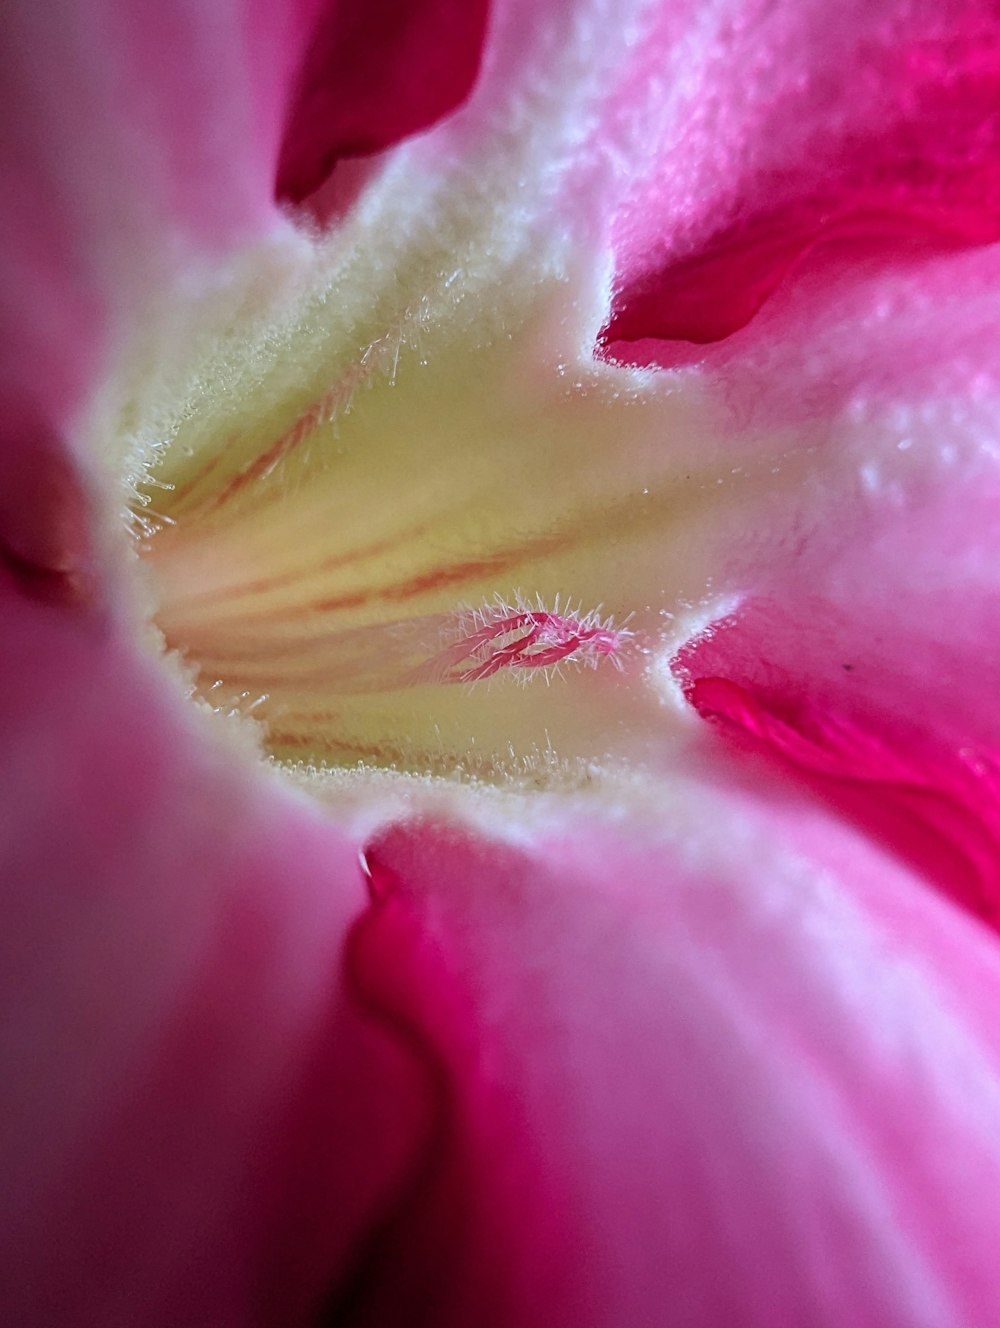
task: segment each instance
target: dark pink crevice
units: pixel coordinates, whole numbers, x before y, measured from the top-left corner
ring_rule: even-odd
[[[89,528],[89,503],[82,478],[68,449],[37,403],[17,391],[0,391],[0,560],[23,593],[42,602],[65,607],[83,607],[94,603],[97,593]]]
[[[515,1321],[506,1290],[502,1247],[495,1234],[483,1230],[486,1176],[477,1175],[462,1097],[475,1092],[477,1047],[472,997],[456,979],[412,900],[398,860],[407,856],[409,845],[435,833],[417,825],[389,830],[364,851],[373,905],[352,928],[347,947],[347,980],[355,1002],[369,1022],[382,1028],[421,1070],[428,1085],[431,1116],[425,1145],[409,1174],[357,1253],[351,1275],[334,1290],[321,1323],[342,1328],[431,1328],[474,1321],[483,1328],[500,1328]],[[465,1305],[475,1305],[474,1319],[466,1319]]]
[[[289,110],[279,154],[275,189],[277,200],[300,204],[323,184],[339,160],[378,152],[428,127],[461,105],[471,92],[478,75],[489,10],[488,0],[346,0],[325,5],[303,60]]]
[[[719,342],[748,324],[778,287],[818,248],[837,244],[846,260],[875,253],[889,260],[900,255],[991,243],[1000,237],[1000,208],[995,212],[897,205],[874,196],[871,201],[803,199],[780,211],[755,216],[714,237],[702,249],[619,293],[601,340],[614,346],[613,359],[628,363],[627,343],[651,339],[683,341],[701,345]]]
[[[287,1109],[273,1120],[275,1142],[257,1181],[258,1192],[272,1196],[250,1251],[249,1265],[257,1271],[255,1298],[261,1324],[318,1323],[317,1313],[330,1303],[331,1269],[337,1288],[334,1299],[342,1309],[364,1275],[372,1242],[369,1233],[391,1224],[432,1146],[436,1117],[425,1061],[393,1024],[353,997],[350,973],[332,983],[328,1020],[320,1026]],[[351,1322],[348,1316],[333,1318],[337,1324]]]
[[[702,676],[691,679],[686,688],[690,702],[702,717],[718,726],[731,741],[773,759],[918,872],[946,896],[996,930],[1000,930],[1000,768],[993,753],[943,749],[889,736],[831,709],[800,702],[781,703],[758,690],[724,677]]]
[[[780,179],[747,180],[738,211],[686,253],[669,255],[664,263],[642,265],[633,258],[619,279],[619,289],[601,339],[605,352],[617,361],[632,362],[631,344],[651,339],[706,344],[720,341],[745,327],[785,279],[818,247],[837,245],[848,261],[873,253],[887,263],[906,253],[990,244],[1000,238],[1000,44],[996,23],[977,14],[947,40],[919,41],[883,52],[870,66],[843,70],[848,96],[851,78],[882,84],[890,105],[885,117],[861,128],[840,130],[840,141],[825,143],[820,171],[815,160],[788,161]]]

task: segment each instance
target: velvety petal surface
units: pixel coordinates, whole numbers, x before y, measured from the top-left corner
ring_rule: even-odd
[[[1000,969],[994,942],[833,819],[793,800],[777,812],[766,776],[752,793],[675,781],[644,806],[605,788],[602,806],[557,810],[533,843],[521,829],[490,843],[427,824],[390,831],[367,848],[375,905],[352,938],[352,981],[374,1009],[391,1011],[434,1061],[437,1125],[428,1164],[378,1246],[347,1321],[368,1324],[682,1324],[931,1326],[991,1320],[999,1312],[992,1236],[999,1168],[996,1006]]]
[[[776,488],[761,506],[747,488],[738,525],[719,513],[726,540],[691,639],[673,663],[699,713],[716,721],[735,747],[760,749],[921,871],[928,881],[988,921],[995,918],[998,738],[997,576],[996,317],[997,31],[992,5],[887,5],[831,14],[820,7],[755,7],[709,15],[691,42],[691,78],[674,95],[692,113],[649,144],[654,168],[640,174],[614,221],[618,288],[608,331],[610,355],[628,362],[676,365],[711,398],[732,459],[733,482],[769,457]],[[628,129],[640,92],[628,92],[614,122]],[[664,56],[655,42],[639,56],[648,72]],[[744,73],[737,84],[729,75],[734,59]]]

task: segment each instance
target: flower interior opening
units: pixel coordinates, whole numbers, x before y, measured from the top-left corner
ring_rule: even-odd
[[[165,411],[163,377],[133,399],[118,417],[144,459],[130,502],[132,526],[153,593],[153,618],[167,650],[182,660],[196,698],[221,713],[256,721],[265,751],[280,762],[309,767],[369,766],[497,779],[593,766],[612,756],[641,761],[664,698],[649,681],[649,665],[678,613],[705,600],[709,556],[699,515],[735,482],[695,427],[692,403],[668,379],[602,362],[564,343],[577,334],[566,281],[552,281],[517,318],[496,302],[486,321],[408,313],[386,330],[331,336],[321,301],[274,330],[257,318],[251,335],[225,338]]]

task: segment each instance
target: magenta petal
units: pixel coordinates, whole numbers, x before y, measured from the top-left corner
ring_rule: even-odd
[[[710,152],[692,166],[683,159],[683,136],[677,162],[666,161],[638,182],[616,225],[620,285],[605,335],[615,359],[632,359],[628,344],[647,339],[713,342],[743,327],[796,265],[817,246],[835,244],[852,259],[871,251],[889,261],[913,246],[951,247],[989,243],[1000,237],[1000,43],[992,5],[971,3],[913,11],[890,2],[850,16],[816,4],[752,15],[720,36],[724,62],[708,53],[692,136],[706,132],[704,117],[715,117]],[[671,169],[682,177],[710,166],[715,176],[688,195],[671,185]],[[699,210],[683,215],[690,201]]]
[[[0,783],[3,787],[0,1078],[4,1085],[0,1155],[0,1318],[6,1324],[123,1328],[127,1325],[293,1325],[306,1322],[350,1272],[364,1236],[404,1182],[426,1129],[425,1073],[392,1032],[361,1013],[341,983],[344,940],[365,899],[354,846],[325,818],[207,743],[184,707],[96,614],[65,614],[14,595],[3,582],[4,649],[0,661]]]
[[[376,905],[355,936],[354,980],[369,1005],[396,1018],[433,1066],[438,1124],[426,1165],[371,1252],[370,1276],[353,1301],[351,1323],[389,1327],[600,1325],[682,1323],[688,1328],[784,1328],[791,1324],[848,1324],[876,1328],[991,1322],[1000,1314],[992,1224],[1000,1167],[996,1002],[1000,997],[1000,958],[990,940],[929,894],[910,894],[905,876],[830,823],[792,822],[787,856],[720,849],[717,827],[734,813],[709,795],[704,840],[688,835],[683,847],[581,818],[533,850],[473,841],[457,832],[423,826],[393,830],[368,849]],[[765,836],[781,837],[781,820],[762,804],[758,810]]]
[[[306,53],[288,115],[280,152],[275,190],[277,199],[300,203],[326,180],[337,159],[379,151],[429,126],[461,104],[469,94],[478,73],[489,8],[486,0],[349,0],[325,5]]]

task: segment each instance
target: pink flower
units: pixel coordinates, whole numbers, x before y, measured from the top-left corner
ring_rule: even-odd
[[[606,0],[260,5],[16,3],[6,9],[0,101],[3,446],[0,452],[3,1104],[1,1319],[15,1325],[685,1325],[980,1326],[1000,1321],[994,1233],[1000,1190],[998,863],[997,333],[1000,34],[987,2]]]

